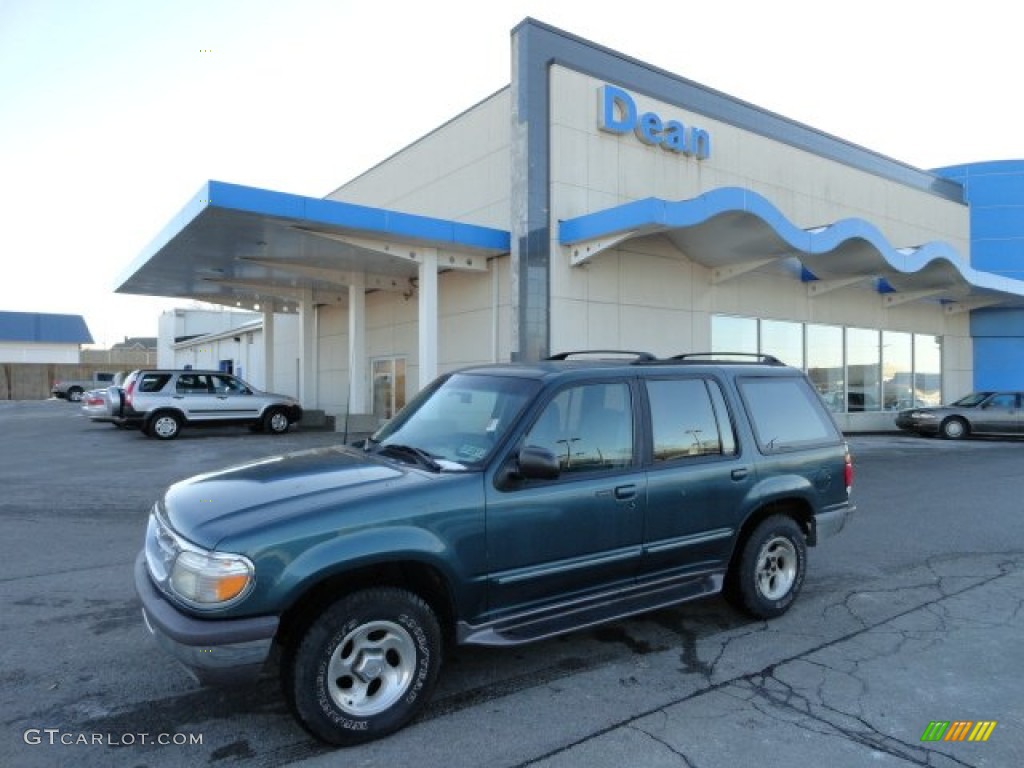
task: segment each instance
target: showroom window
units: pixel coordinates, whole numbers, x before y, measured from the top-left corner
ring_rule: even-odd
[[[733,316],[712,316],[712,352],[721,353],[725,352],[758,353],[758,321],[753,318],[734,317]]]
[[[913,407],[913,336],[908,333],[889,331],[882,331],[882,410],[892,411]]]
[[[942,402],[941,375],[942,338],[938,336],[919,334],[914,334],[914,379],[913,406],[927,406],[938,405]]]
[[[880,334],[878,330],[855,328],[848,328],[846,332],[847,396],[847,410],[851,412],[877,411],[881,408],[880,385],[881,377],[880,354]]]
[[[788,365],[803,369],[830,410],[836,413],[894,411],[909,407],[940,404],[941,400],[942,336],[863,328],[857,328],[730,316],[711,316],[711,347],[714,352],[756,352],[773,355]]]
[[[806,371],[810,379],[830,410],[834,412],[843,412],[845,408],[845,382],[843,348],[843,331],[841,327],[835,326],[807,324],[806,329],[806,348],[807,352]]]
[[[760,352],[772,355],[787,365],[800,369],[804,369],[804,353],[803,326],[799,323],[771,320],[760,320]]]

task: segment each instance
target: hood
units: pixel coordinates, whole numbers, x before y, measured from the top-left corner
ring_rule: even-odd
[[[422,473],[403,470],[351,447],[337,446],[269,457],[183,480],[171,486],[164,495],[162,502],[163,511],[172,528],[185,538],[202,547],[213,548],[225,537],[244,535],[287,518],[296,518],[396,486],[426,482]]]

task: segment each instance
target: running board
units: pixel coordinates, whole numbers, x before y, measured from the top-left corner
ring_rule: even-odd
[[[649,612],[720,592],[723,584],[723,574],[715,573],[692,576],[683,581],[677,580],[640,585],[625,592],[604,593],[537,611],[504,618],[484,625],[474,626],[460,621],[457,628],[457,639],[460,644],[492,646],[512,646],[536,641],[587,628],[641,613]]]

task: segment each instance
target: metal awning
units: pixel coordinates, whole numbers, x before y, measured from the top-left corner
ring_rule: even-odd
[[[689,200],[674,202],[651,197],[560,222],[558,239],[576,266],[628,240],[653,235],[663,235],[690,259],[711,269],[713,282],[720,282],[785,259],[799,259],[810,296],[819,295],[833,289],[873,279],[886,306],[917,300],[943,301],[949,313],[989,306],[1024,306],[1024,282],[971,268],[950,244],[938,241],[907,248],[896,247],[871,223],[861,218],[849,218],[809,230],[798,227],[762,195],[742,188],[720,188]]]
[[[487,258],[509,252],[510,235],[505,231],[452,221],[214,181],[209,181],[118,279],[115,290],[120,293],[189,298],[220,304],[273,311],[293,311],[300,301],[311,299],[314,304],[344,303],[348,285],[362,285],[367,290],[410,292],[428,250],[439,272],[450,270],[487,271]]]

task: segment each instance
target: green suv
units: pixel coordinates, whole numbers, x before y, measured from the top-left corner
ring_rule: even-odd
[[[270,669],[279,673],[285,695],[302,725],[325,742],[350,746],[402,728],[423,708],[437,680],[446,644],[507,645],[525,643],[723,591],[738,608],[762,620],[780,615],[793,604],[806,574],[806,547],[842,529],[851,507],[852,464],[846,443],[816,391],[802,373],[763,355],[743,362],[694,355],[661,360],[642,353],[607,360],[608,353],[572,353],[536,363],[477,366],[442,376],[363,444],[305,451],[246,464],[175,483],[154,506],[134,574],[147,625],[157,641],[205,682],[225,682]]]

